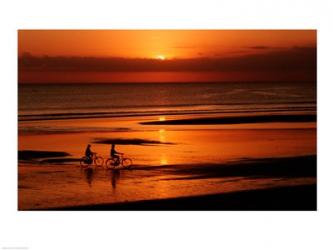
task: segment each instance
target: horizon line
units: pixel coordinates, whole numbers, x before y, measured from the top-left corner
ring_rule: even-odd
[[[159,81],[147,81],[137,82],[133,81],[127,82],[18,82],[18,85],[44,85],[42,84],[56,85],[69,84],[67,85],[86,84],[99,84],[103,85],[110,84],[177,84],[204,83],[257,83],[308,83],[315,83],[317,82],[316,78],[315,80],[261,80],[255,81],[257,80],[243,81],[223,81],[219,80],[213,81],[167,81],[163,82]]]

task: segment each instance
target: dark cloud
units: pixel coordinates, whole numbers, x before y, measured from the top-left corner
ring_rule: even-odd
[[[83,57],[68,57],[60,56],[56,57],[46,56],[38,57],[26,53],[21,56],[18,63],[19,71],[47,72],[48,71],[61,72],[65,71],[70,72],[165,72],[170,71],[174,72],[191,71],[195,72],[206,71],[218,72],[239,71],[291,71],[300,70],[316,72],[316,48],[312,47],[290,47],[292,48],[269,50],[263,52],[244,55],[224,57],[220,55],[212,57],[202,57],[190,59],[181,59],[163,60],[149,59],[111,58]],[[264,46],[256,46],[257,49],[264,50]]]

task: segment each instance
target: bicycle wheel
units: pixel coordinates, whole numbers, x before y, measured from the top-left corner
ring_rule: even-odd
[[[132,164],[132,160],[129,158],[124,158],[122,161],[122,166],[126,168],[129,168]]]
[[[115,159],[108,159],[106,162],[106,168],[110,169],[114,169],[116,166],[116,164]]]
[[[102,167],[104,162],[104,159],[101,157],[99,156],[95,158],[94,162],[97,167]]]
[[[80,166],[83,167],[88,167],[90,165],[87,158],[86,157],[82,157],[82,159],[80,161]]]

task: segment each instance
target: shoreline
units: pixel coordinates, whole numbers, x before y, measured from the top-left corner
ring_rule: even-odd
[[[278,115],[264,115],[242,116],[210,117],[200,118],[178,119],[159,121],[155,121],[141,122],[138,124],[145,125],[205,125],[228,124],[235,124],[258,123],[281,122],[316,122],[317,117],[316,114],[306,114],[302,115],[292,114],[283,114]]]
[[[301,107],[303,108],[286,109],[276,108],[269,111],[276,114],[269,114],[261,115],[267,112],[267,110],[255,110],[257,111],[244,110],[184,110],[180,112],[178,111],[161,111],[137,112],[131,111],[123,113],[98,112],[90,113],[85,112],[81,113],[66,113],[36,114],[18,115],[18,121],[22,122],[51,121],[64,120],[97,119],[120,118],[130,118],[158,116],[186,116],[211,115],[212,117],[193,118],[185,119],[178,119],[163,121],[163,125],[173,125],[180,121],[187,122],[206,120],[210,120],[221,121],[222,118],[226,124],[239,124],[239,122],[243,120],[247,121],[250,116],[250,122],[273,122],[277,121],[286,122],[293,122],[316,121],[316,114],[301,114],[304,112],[314,112],[314,109]],[[162,121],[150,121],[148,122],[140,122],[141,125],[159,125]],[[196,125],[196,123],[186,123],[186,125]],[[228,116],[234,114],[241,114],[237,116]],[[227,116],[216,117],[219,115],[225,115]],[[282,114],[286,112],[290,112],[290,114]],[[252,117],[256,117],[257,119],[251,119]],[[225,123],[216,123],[220,125]],[[262,120],[263,116],[266,120]],[[174,122],[169,124],[170,121]],[[246,123],[245,121],[240,123]]]

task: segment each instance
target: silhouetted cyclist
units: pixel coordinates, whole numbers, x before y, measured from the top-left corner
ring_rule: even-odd
[[[117,166],[120,162],[120,158],[119,155],[121,155],[124,153],[117,152],[115,149],[115,144],[112,144],[110,154],[111,158],[115,158],[116,160]]]
[[[88,144],[85,152],[85,156],[87,157],[87,161],[90,165],[92,163],[92,159],[94,152],[92,152],[90,148],[92,147],[90,146],[92,145]]]

